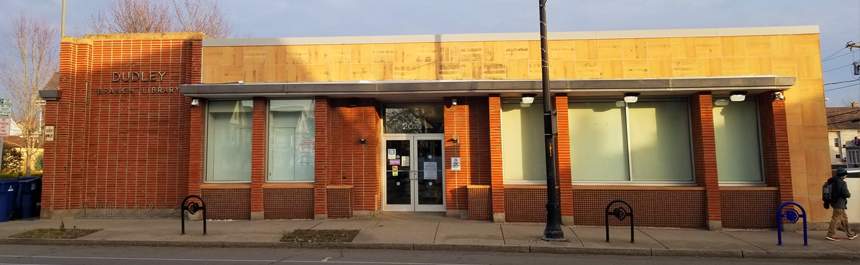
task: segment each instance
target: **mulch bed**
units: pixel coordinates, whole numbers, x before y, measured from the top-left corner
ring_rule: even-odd
[[[351,242],[359,234],[359,230],[297,230],[285,234],[281,240],[283,242],[338,242],[336,243],[345,242]]]
[[[102,230],[100,229],[35,229],[11,236],[13,238],[27,238],[50,239],[74,239],[88,235]]]

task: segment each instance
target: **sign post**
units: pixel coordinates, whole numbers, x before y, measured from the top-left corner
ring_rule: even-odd
[[[12,100],[8,99],[0,99],[0,169],[2,169],[2,158],[3,148],[5,137],[11,134],[12,121],[11,117],[12,111]]]

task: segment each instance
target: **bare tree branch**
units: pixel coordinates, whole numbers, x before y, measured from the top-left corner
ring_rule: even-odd
[[[23,156],[26,172],[30,173],[32,161],[36,158],[36,151],[42,144],[40,136],[41,128],[40,114],[42,106],[36,103],[39,99],[38,90],[45,86],[50,80],[58,66],[58,51],[55,45],[58,29],[46,21],[21,15],[13,19],[11,31],[4,34],[6,38],[6,47],[9,53],[0,65],[0,82],[10,93],[13,103],[13,110],[12,117],[20,128],[25,142],[23,147]]]
[[[226,13],[221,10],[220,3],[216,0],[182,0],[178,2],[173,0],[173,6],[177,21],[176,30],[182,32],[203,32],[208,36],[214,38],[228,38],[232,31],[232,26],[226,18]]]
[[[215,38],[227,38],[231,36],[233,30],[231,24],[227,18],[226,12],[222,10],[219,0],[173,0],[169,1],[157,0],[112,0],[109,5],[109,11],[95,13],[89,22],[90,29],[97,34],[118,33],[151,33],[172,32],[202,32],[208,36]]]

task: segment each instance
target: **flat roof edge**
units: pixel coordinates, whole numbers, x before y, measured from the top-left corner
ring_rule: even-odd
[[[267,46],[290,45],[360,44],[405,43],[447,42],[488,41],[507,41],[540,40],[539,32],[529,33],[494,33],[472,34],[442,34],[420,35],[368,36],[316,37],[276,38],[242,39],[203,39],[202,46],[207,47],[230,46]],[[559,32],[548,32],[548,40],[606,39],[639,38],[701,37],[740,36],[816,34],[820,32],[817,25],[799,26],[763,27],[683,29],[643,30],[609,31]]]

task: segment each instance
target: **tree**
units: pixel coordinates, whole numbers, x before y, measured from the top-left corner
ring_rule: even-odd
[[[37,91],[48,83],[58,66],[58,53],[56,43],[58,32],[57,28],[44,20],[22,15],[12,19],[11,32],[5,33],[7,54],[0,66],[0,82],[7,90],[12,98],[13,104],[12,119],[17,121],[24,139],[24,144],[21,148],[23,161],[26,165],[25,172],[30,173],[32,162],[36,157],[37,151],[42,145],[40,134],[41,130],[41,123],[38,119],[42,106],[37,103],[40,98]]]
[[[202,32],[208,36],[215,38],[228,38],[232,31],[232,26],[222,9],[218,0],[174,0],[169,2],[160,0],[111,0],[108,12],[99,12],[89,21],[90,29],[97,34],[122,33],[151,33],[174,32]]]
[[[13,144],[3,143],[2,160],[2,167],[0,170],[4,173],[8,173],[19,172],[22,165],[22,159],[23,155],[15,148],[19,148]]]

